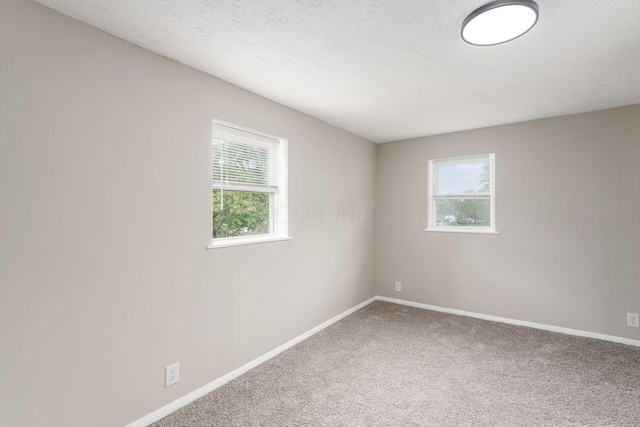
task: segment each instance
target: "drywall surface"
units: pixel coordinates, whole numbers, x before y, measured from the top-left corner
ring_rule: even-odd
[[[376,147],[370,142],[207,75],[151,53],[30,1],[4,0],[0,3],[0,406],[0,426],[123,426],[227,373],[374,295],[374,222]],[[211,121],[215,118],[289,139],[290,241],[208,250],[211,230]],[[164,388],[164,367],[180,361],[180,383]]]
[[[640,28],[640,3],[636,0],[540,0],[539,20],[533,30],[516,41],[496,47],[480,48],[465,43],[460,36],[460,26],[466,16],[487,0],[380,0],[358,1],[332,0],[102,0],[36,0],[66,14],[157,53],[179,61],[375,141],[384,142],[635,104],[640,102],[637,77],[640,72],[640,56],[637,51]]]
[[[378,203],[384,220],[377,224],[376,282],[378,295],[479,313],[635,339],[640,339],[640,329],[626,327],[626,312],[640,313],[640,167],[640,105],[458,133],[389,143],[378,146]],[[499,235],[427,232],[427,166],[430,159],[496,153],[496,224]],[[402,281],[402,293],[394,292],[395,281]]]

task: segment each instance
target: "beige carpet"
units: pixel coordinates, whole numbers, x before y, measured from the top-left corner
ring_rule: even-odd
[[[222,426],[226,427],[247,426],[640,426],[640,348],[435,312],[377,301],[156,423],[155,427]]]

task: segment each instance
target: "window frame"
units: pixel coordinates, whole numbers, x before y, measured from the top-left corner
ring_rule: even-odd
[[[430,159],[428,163],[428,210],[428,227],[423,231],[434,232],[464,233],[483,234],[500,234],[496,228],[496,219],[495,204],[496,198],[495,167],[495,153],[483,154],[435,159]],[[434,194],[434,183],[437,182],[437,165],[444,163],[453,163],[475,160],[489,160],[489,166],[490,188],[489,194],[490,206],[490,226],[449,226],[437,225],[437,210],[436,206],[438,199],[436,194]],[[468,199],[473,199],[476,197],[468,197]]]
[[[225,237],[213,238],[212,233],[213,232],[211,218],[212,213],[210,210],[210,228],[211,243],[207,245],[207,249],[271,242],[284,241],[293,239],[288,234],[288,140],[284,138],[234,124],[215,119],[212,120],[212,132],[209,144],[213,144],[213,129],[217,126],[222,126],[254,134],[258,136],[278,141],[278,147],[276,151],[277,179],[277,190],[273,192],[266,192],[248,185],[246,191],[252,193],[264,193],[269,194],[273,204],[270,208],[269,223],[269,233],[256,235]],[[210,176],[212,184],[212,191],[220,188],[213,183],[212,163],[209,163]],[[226,190],[227,191],[244,191],[237,188]]]

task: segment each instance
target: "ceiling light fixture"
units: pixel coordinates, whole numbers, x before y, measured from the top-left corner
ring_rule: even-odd
[[[504,43],[520,37],[531,29],[537,23],[539,7],[534,0],[495,0],[480,7],[471,13],[463,22],[461,32],[462,39],[471,45],[486,46]]]

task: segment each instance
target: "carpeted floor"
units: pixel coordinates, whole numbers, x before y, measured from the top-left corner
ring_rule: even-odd
[[[377,301],[152,425],[158,427],[219,426],[223,427],[258,426],[525,426],[640,426],[640,348],[436,312]]]

